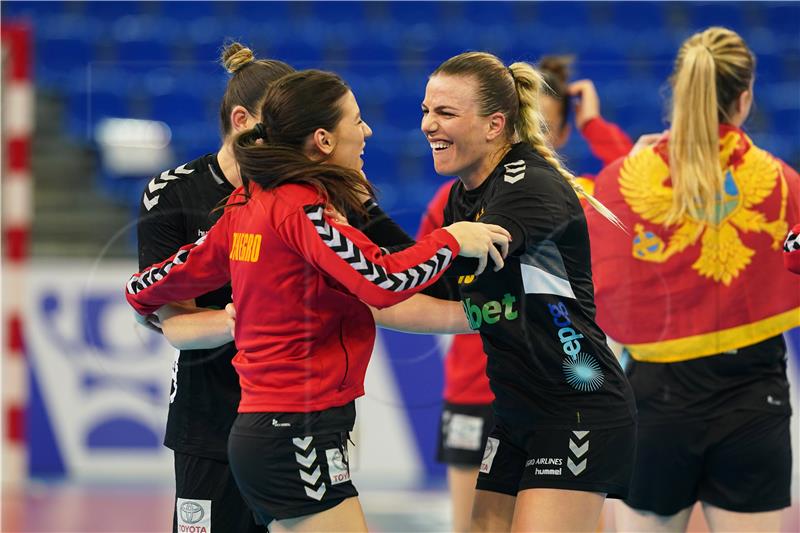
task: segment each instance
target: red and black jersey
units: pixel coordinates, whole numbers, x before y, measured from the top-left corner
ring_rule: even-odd
[[[437,230],[410,248],[387,255],[356,228],[336,222],[325,214],[325,206],[319,194],[310,186],[286,185],[268,192],[253,184],[252,195],[244,205],[228,207],[220,220],[205,237],[183,248],[171,258],[131,277],[125,293],[130,304],[141,314],[153,312],[165,303],[190,298],[231,281],[237,314],[235,338],[238,352],[234,360],[243,393],[238,412],[308,412],[344,405],[363,394],[363,379],[373,346],[375,325],[367,304],[383,308],[400,302],[437,280],[459,252],[458,242],[446,230]],[[231,203],[241,200],[241,194],[234,193]]]
[[[445,358],[444,379],[444,399],[450,403],[461,404],[489,404],[494,399],[486,373],[487,360],[479,334],[455,335]],[[597,117],[587,122],[581,130],[581,134],[587,142],[591,151],[605,166],[628,154],[632,147],[631,139],[616,125],[606,121],[601,117]],[[454,180],[450,180],[440,187],[424,213],[417,236],[418,239],[443,225],[444,211]],[[591,194],[594,187],[594,176],[584,174],[578,178],[584,189]],[[581,199],[581,204],[586,208],[585,202]],[[453,299],[458,299],[457,292]]]
[[[227,436],[235,418],[240,396],[238,377],[230,362],[236,352],[233,342],[213,349],[185,350],[180,352],[173,365],[170,400],[164,444],[177,452],[227,461]],[[208,231],[221,215],[221,211],[211,212],[235,189],[224,177],[214,154],[209,154],[153,177],[144,188],[137,225],[139,269],[169,258],[180,247],[194,242]],[[207,292],[197,294],[195,300],[199,307],[221,309],[232,299],[230,286],[225,284]]]

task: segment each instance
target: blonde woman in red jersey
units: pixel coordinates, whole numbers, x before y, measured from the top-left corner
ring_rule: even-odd
[[[447,473],[452,505],[453,532],[468,531],[476,482],[488,434],[493,425],[492,402],[494,398],[486,374],[486,359],[479,334],[464,334],[454,336],[444,362],[444,404],[441,418],[436,460],[447,464]],[[569,120],[570,111],[574,108],[576,127],[588,144],[591,151],[605,166],[628,153],[633,146],[629,137],[617,126],[604,120],[600,113],[599,97],[592,81],[587,79],[568,83],[571,58],[564,56],[547,56],[542,59],[538,66],[548,86],[541,100],[541,110],[547,125],[549,143],[556,149],[560,149],[568,142],[572,127]],[[454,179],[440,187],[423,216],[417,236],[418,240],[443,225],[443,212]],[[594,187],[594,176],[583,175],[577,178],[584,190],[591,193]],[[452,298],[458,300],[458,289],[452,286]]]

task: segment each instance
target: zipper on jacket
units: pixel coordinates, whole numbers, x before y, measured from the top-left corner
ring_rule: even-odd
[[[339,331],[340,344],[343,350],[345,358],[345,370],[344,375],[340,384],[338,388],[339,391],[343,390],[346,381],[348,376],[349,368],[349,356],[343,337],[343,321],[340,321],[340,333]]]

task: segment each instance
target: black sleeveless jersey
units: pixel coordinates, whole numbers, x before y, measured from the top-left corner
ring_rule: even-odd
[[[635,405],[631,389],[617,360],[605,342],[605,335],[596,324],[589,241],[586,219],[577,196],[565,179],[528,145],[521,143],[515,145],[481,186],[468,192],[460,181],[452,187],[445,211],[445,225],[464,220],[498,224],[512,233],[511,250],[502,270],[494,273],[489,266],[480,276],[461,275],[457,279],[462,303],[472,328],[479,331],[488,357],[487,373],[496,399],[494,405],[497,416],[521,428],[572,428],[597,429],[631,424],[635,419]]]
[[[227,437],[236,415],[240,396],[238,377],[231,363],[237,349],[232,342],[214,349],[182,350],[174,363],[168,416],[164,444],[175,451],[220,460],[227,460]],[[173,169],[163,172],[149,181],[143,193],[137,229],[139,264],[140,270],[169,258],[182,246],[194,242],[208,231],[222,214],[221,210],[211,213],[235,189],[224,176],[214,154],[209,154]],[[198,307],[221,309],[231,301],[231,290],[229,285],[196,298]]]

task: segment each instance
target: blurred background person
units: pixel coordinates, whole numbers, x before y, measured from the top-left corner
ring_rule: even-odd
[[[634,479],[625,506],[618,507],[617,524],[621,531],[685,531],[694,502],[700,501],[712,531],[778,531],[781,527],[781,510],[791,504],[790,397],[784,332],[800,324],[800,284],[782,265],[779,250],[790,221],[800,217],[800,176],[787,164],[754,144],[741,128],[754,104],[756,57],[736,32],[713,26],[688,38],[679,49],[670,81],[672,89],[671,125],[668,136],[605,169],[597,179],[596,195],[617,214],[632,234],[628,238],[597,215],[589,214],[599,321],[611,337],[623,344],[632,359],[627,370],[636,395],[640,422]]]
[[[601,116],[600,101],[595,85],[589,78],[570,82],[570,69],[574,59],[570,56],[544,56],[537,65],[547,84],[541,102],[541,110],[547,126],[548,141],[555,150],[561,150],[569,141],[572,128],[569,119],[573,109],[575,126],[594,157],[600,161],[604,167],[628,153],[634,145],[627,134],[617,125],[607,121]],[[592,194],[594,189],[593,174],[583,173],[578,176],[577,180],[587,193]]]

